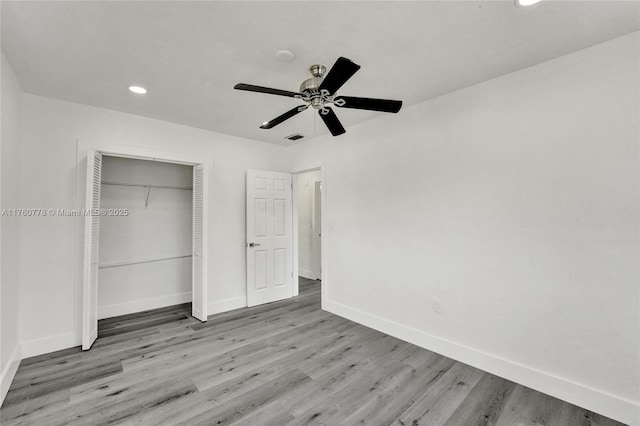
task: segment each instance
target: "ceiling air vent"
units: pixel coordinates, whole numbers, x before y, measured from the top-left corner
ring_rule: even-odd
[[[286,139],[294,141],[304,138],[304,136],[298,133],[284,137]]]

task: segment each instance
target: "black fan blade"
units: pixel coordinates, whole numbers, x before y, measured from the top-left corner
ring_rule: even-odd
[[[270,129],[290,118],[303,111],[307,109],[309,105],[304,105],[302,106],[296,107],[275,118],[274,119],[264,123],[259,128],[266,129]]]
[[[335,98],[335,105],[339,107],[385,112],[392,113],[396,113],[402,108],[402,101],[382,99],[340,96],[339,96]],[[340,101],[344,99],[344,104]]]
[[[348,59],[340,56],[337,61],[329,71],[320,85],[319,90],[327,90],[329,94],[333,94],[360,69],[360,66]]]
[[[327,114],[323,114],[321,109],[319,112],[320,117],[321,117],[325,124],[328,128],[333,136],[337,136],[342,134],[346,132],[335,113],[330,107],[323,108],[329,112]]]
[[[234,89],[255,92],[270,94],[291,97],[297,98],[302,97],[302,94],[294,92],[276,89],[259,86],[252,85],[248,84],[240,83],[234,86]]]

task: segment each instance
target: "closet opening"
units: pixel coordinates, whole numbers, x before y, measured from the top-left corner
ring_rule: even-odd
[[[100,199],[101,209],[108,213],[100,216],[98,291],[98,320],[181,304],[192,304],[192,259],[193,167],[186,165],[104,155],[102,165]]]
[[[206,164],[188,162],[181,158],[164,158],[91,151],[87,155],[87,179],[85,211],[95,212],[85,216],[85,245],[83,291],[83,350],[89,349],[98,336],[98,320],[102,320],[103,333],[111,332],[110,318],[179,305],[182,315],[187,312],[201,321],[207,320],[206,297],[207,222],[206,201]],[[140,315],[146,320],[146,313]]]
[[[299,291],[321,287],[322,277],[322,175],[320,169],[312,170],[294,174],[294,191],[295,212],[297,227],[297,239],[294,235],[297,242],[297,263],[298,287]]]

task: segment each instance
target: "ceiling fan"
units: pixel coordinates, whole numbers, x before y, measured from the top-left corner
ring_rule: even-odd
[[[294,92],[240,83],[235,85],[233,89],[291,97],[304,101],[307,104],[296,107],[273,119],[262,124],[259,128],[270,129],[301,112],[311,106],[318,111],[321,118],[334,137],[343,134],[345,130],[335,113],[329,105],[333,105],[337,107],[396,113],[401,109],[402,101],[381,99],[343,96],[336,96],[336,91],[341,87],[360,69],[359,65],[344,57],[340,57],[325,76],[326,67],[321,65],[314,65],[309,69],[313,77],[303,81],[298,92]]]

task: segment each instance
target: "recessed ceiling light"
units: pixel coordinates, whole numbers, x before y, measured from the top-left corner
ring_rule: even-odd
[[[144,88],[139,86],[129,86],[128,90],[129,89],[132,92],[138,94],[146,94],[147,92],[148,91]]]
[[[275,56],[279,61],[284,62],[289,62],[293,61],[296,57],[294,53],[288,50],[280,50],[276,52]]]
[[[514,0],[516,6],[520,6],[524,7],[533,5],[541,1],[542,0]]]

